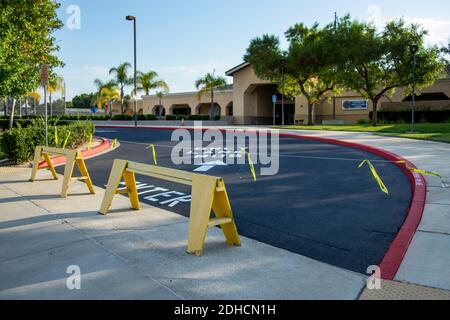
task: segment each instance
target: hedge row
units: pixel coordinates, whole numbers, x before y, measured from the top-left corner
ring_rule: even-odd
[[[169,121],[182,120],[182,119],[186,120],[195,121],[208,121],[210,116],[206,115],[167,115],[166,114],[165,119]],[[136,118],[140,121],[154,121],[159,119],[156,115],[148,115],[138,114]],[[134,116],[132,115],[117,115],[113,116],[112,120],[119,121],[130,121],[134,120]],[[213,119],[217,121],[220,120],[220,116],[217,116]]]
[[[60,116],[49,116],[48,118],[49,120],[54,119],[62,120],[67,121],[81,121],[92,120],[101,121],[108,120],[111,118],[108,116],[89,116],[83,115],[79,116],[75,115],[62,115]],[[15,120],[30,120],[43,118],[43,116],[37,116],[30,115],[26,116],[18,117],[16,115]],[[4,120],[10,118],[7,116],[0,116],[0,120]]]
[[[7,155],[9,159],[16,163],[26,162],[33,158],[36,146],[45,145],[45,140],[44,125],[43,121],[34,120],[33,123],[26,128],[17,127],[3,133],[0,138],[0,146],[3,152]],[[66,125],[49,126],[48,131],[49,146],[62,148],[64,146],[69,149],[74,148],[88,141],[95,131],[94,125],[90,122],[80,122],[76,121]]]
[[[441,123],[450,122],[450,110],[442,110],[438,111],[415,111],[415,117],[416,121],[420,123]],[[412,115],[411,111],[378,111],[378,118],[379,122],[390,123],[407,123],[411,122]],[[374,114],[370,111],[370,118],[371,120]]]
[[[207,115],[167,115],[165,119],[171,121],[176,120],[180,120],[199,121],[209,121],[210,119],[211,118]],[[218,115],[214,117],[214,121],[217,121],[221,119],[220,115]]]
[[[16,128],[26,128],[33,125],[33,122],[36,120],[30,119],[15,119],[13,123],[13,127]],[[49,126],[60,125],[68,125],[70,122],[67,120],[61,120],[53,118],[48,121]],[[9,120],[5,119],[0,119],[0,128],[4,130],[9,129]]]
[[[106,116],[58,116],[48,117],[49,121],[86,121],[90,120],[95,121],[106,121],[111,119],[115,121],[130,121],[134,120],[134,116],[132,115],[119,114],[112,117]],[[164,118],[169,121],[181,120],[200,121],[209,121],[209,115],[168,115]],[[44,117],[40,116],[23,116],[20,118],[16,117],[15,122],[25,127],[29,125],[31,120],[40,119]],[[157,116],[152,114],[146,115],[142,114],[138,114],[136,118],[140,121],[154,121],[159,120]],[[8,128],[8,117],[0,116],[0,128],[4,129]],[[220,115],[217,115],[213,120],[217,121],[221,119]]]

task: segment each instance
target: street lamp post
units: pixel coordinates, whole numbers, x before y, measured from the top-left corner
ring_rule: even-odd
[[[129,15],[127,17],[126,15],[126,20],[131,21],[133,21],[134,35],[134,117],[135,127],[137,127],[137,76],[137,51],[136,30],[136,17]]]
[[[282,78],[282,126],[286,125],[285,124],[285,67],[286,59],[287,58],[283,57],[280,59]]]
[[[415,130],[415,119],[416,99],[416,74],[415,76],[416,71],[417,57],[417,52],[419,48],[417,44],[413,44],[411,45],[410,46],[410,51],[413,56],[413,62],[412,83],[412,120],[411,131],[414,132]]]

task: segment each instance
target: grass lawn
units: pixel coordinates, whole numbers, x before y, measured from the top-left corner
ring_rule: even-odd
[[[328,125],[306,126],[305,125],[299,126],[294,126],[276,127],[278,128],[300,130],[318,130],[341,131],[364,132],[370,132],[385,136],[391,136],[415,139],[436,141],[450,143],[450,123],[443,123],[439,124],[416,124],[416,133],[409,133],[411,130],[411,124],[398,124],[380,125],[376,127],[369,125]]]

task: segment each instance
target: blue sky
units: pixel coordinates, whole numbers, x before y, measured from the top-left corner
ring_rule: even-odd
[[[381,24],[388,19],[403,17],[408,21],[420,23],[430,31],[429,43],[445,42],[450,36],[450,2],[446,0],[430,0],[426,1],[402,0],[392,1],[336,0],[332,1],[324,0],[181,0],[63,0],[58,11],[60,19],[67,25],[55,34],[61,49],[58,55],[67,65],[58,72],[66,79],[68,100],[78,93],[95,91],[94,78],[109,79],[108,69],[122,62],[133,61],[132,24],[124,19],[127,14],[135,15],[138,20],[138,69],[142,71],[155,70],[169,85],[172,92],[189,91],[194,90],[194,81],[207,72],[216,69],[216,73],[220,74],[240,63],[251,38],[267,33],[281,36],[292,25],[299,22],[311,24],[315,21],[325,24],[333,20],[335,10],[340,16],[349,13],[356,18]],[[66,10],[72,5],[79,6],[81,15],[81,28],[70,30],[66,23],[70,17]]]

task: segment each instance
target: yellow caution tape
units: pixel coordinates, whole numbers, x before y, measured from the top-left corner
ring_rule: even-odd
[[[253,162],[251,158],[251,156],[250,152],[247,152],[245,148],[241,148],[241,149],[245,157],[245,154],[248,154],[248,160],[250,167],[253,178],[253,179],[256,183],[257,179],[256,174]]]
[[[58,133],[57,126],[55,126],[54,129],[55,130],[54,137],[55,145],[58,146],[59,141],[58,137]]]
[[[65,149],[68,142],[69,138],[71,134],[71,132],[69,131],[67,136],[64,142],[63,149]]]
[[[156,153],[155,146],[153,144],[151,144],[145,149],[152,149],[153,159],[154,163],[157,167],[157,164],[158,166]]]
[[[365,164],[367,164],[369,167],[375,179],[378,183],[380,187],[380,188],[384,193],[388,195],[389,193],[388,189],[387,188],[380,177],[379,176],[371,162],[369,160],[365,160],[357,167],[360,168]]]
[[[407,169],[414,173],[418,173],[424,175],[432,176],[437,177],[442,179],[442,176],[438,172],[430,171],[423,170],[411,167],[410,167],[406,161],[397,161],[396,163],[400,164],[404,164]]]

